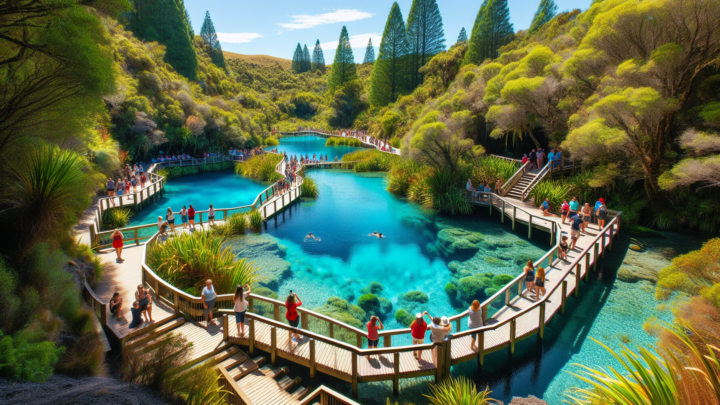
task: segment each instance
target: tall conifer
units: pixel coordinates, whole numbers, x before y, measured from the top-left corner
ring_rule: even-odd
[[[414,88],[422,83],[422,76],[419,71],[421,67],[435,55],[445,50],[443,23],[442,18],[436,0],[413,0],[407,22],[407,36],[412,56],[411,59],[411,86]]]
[[[307,45],[304,45],[302,61],[302,72],[306,72],[311,70],[311,58]]]
[[[368,63],[371,64],[375,62],[375,53],[371,38],[369,38],[368,44],[366,50],[363,63],[364,64]]]
[[[208,11],[206,11],[206,15],[200,33],[201,38],[210,46],[212,62],[217,66],[223,68],[225,67],[224,54],[223,56],[221,45]]]
[[[331,90],[343,85],[347,82],[353,80],[357,77],[356,67],[354,57],[347,30],[344,25],[341,32],[332,67],[331,72],[328,78],[328,88]]]
[[[295,50],[292,61],[291,66],[291,70],[296,73],[302,73],[302,66],[303,52],[300,43],[298,43]]]
[[[557,10],[557,6],[553,0],[541,0],[530,27],[527,33],[531,34],[535,32],[540,29],[543,25],[551,20],[556,16]]]
[[[384,106],[394,101],[398,95],[408,91],[410,78],[408,69],[409,47],[405,26],[399,5],[395,2],[392,6],[388,17],[379,49],[378,57],[373,68],[370,81],[370,89],[369,94],[372,105],[379,106]]]
[[[487,58],[493,59],[498,57],[499,48],[511,41],[514,30],[509,17],[509,10],[507,0],[484,0],[476,18],[470,38],[468,50],[465,57],[464,64],[480,64]]]
[[[467,43],[468,41],[468,37],[466,31],[464,27],[462,27],[457,39],[456,44],[463,43]]]
[[[323,72],[325,71],[325,65],[324,54],[320,43],[318,38],[315,46],[312,57],[311,66],[312,71],[316,71],[319,70]]]
[[[164,45],[166,49],[164,60],[168,63],[179,73],[192,80],[197,79],[197,62],[194,45],[193,32],[187,17],[187,13],[182,0],[133,0],[134,10],[129,16],[128,27],[139,39],[147,41],[156,41]]]

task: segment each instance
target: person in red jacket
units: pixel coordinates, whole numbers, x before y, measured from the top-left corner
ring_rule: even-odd
[[[292,329],[288,330],[288,339],[299,343],[300,339],[300,334],[298,333],[299,317],[297,310],[298,307],[302,305],[300,298],[291,290],[288,296],[285,304],[286,310],[286,317],[291,327],[295,328],[294,330]]]
[[[194,228],[195,226],[195,214],[196,212],[192,205],[189,205],[188,213],[188,217],[190,225]]]
[[[420,345],[424,344],[425,335],[428,327],[426,323],[423,318],[425,314],[426,315],[431,316],[425,311],[422,313],[416,313],[416,319],[412,322],[410,326],[413,345]],[[422,362],[422,350],[418,350],[413,353],[418,362],[419,369],[423,367]]]

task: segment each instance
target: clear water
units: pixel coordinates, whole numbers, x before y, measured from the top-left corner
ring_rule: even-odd
[[[298,155],[298,157],[307,155],[312,158],[313,153],[318,154],[317,158],[319,161],[319,154],[327,155],[330,161],[334,161],[336,157],[339,161],[344,154],[364,148],[345,146],[325,146],[326,138],[315,136],[288,136],[281,138],[280,146],[265,147],[266,150],[277,149],[281,153],[286,153],[290,156]]]

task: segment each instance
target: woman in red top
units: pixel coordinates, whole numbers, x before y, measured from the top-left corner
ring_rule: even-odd
[[[424,319],[424,315],[429,315],[426,310],[422,313],[416,313],[416,319],[412,322],[410,326],[413,345],[420,345],[424,344],[425,337],[428,326]],[[419,350],[412,353],[418,361],[418,365],[421,369],[423,366],[421,361],[422,357],[422,350]]]
[[[124,243],[123,240],[123,234],[116,228],[113,233],[112,235],[112,239],[113,241],[112,245],[116,252],[117,256],[117,260],[121,262],[125,260],[121,258],[121,255]]]
[[[190,225],[194,228],[195,226],[195,215],[196,211],[194,209],[192,205],[189,205],[188,213],[188,217]]]
[[[295,330],[289,330],[288,339],[299,343],[300,339],[300,335],[297,331],[298,326],[299,322],[299,316],[297,312],[297,308],[302,305],[300,298],[296,294],[291,291],[287,298],[285,305],[286,309],[286,317],[291,327],[295,328]]]
[[[367,328],[368,334],[367,336],[368,340],[368,349],[377,348],[378,346],[379,337],[378,330],[384,329],[384,326],[377,316],[372,316],[367,324]],[[365,357],[369,360],[370,356],[369,355]]]

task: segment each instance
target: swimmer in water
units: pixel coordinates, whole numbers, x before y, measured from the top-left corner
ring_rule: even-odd
[[[318,241],[322,240],[320,239],[321,238],[315,237],[310,231],[306,237],[305,235],[305,240],[309,240],[310,239]]]
[[[372,233],[367,236],[375,236],[379,238],[382,238],[385,237],[381,234],[383,233],[379,233],[376,231]]]

